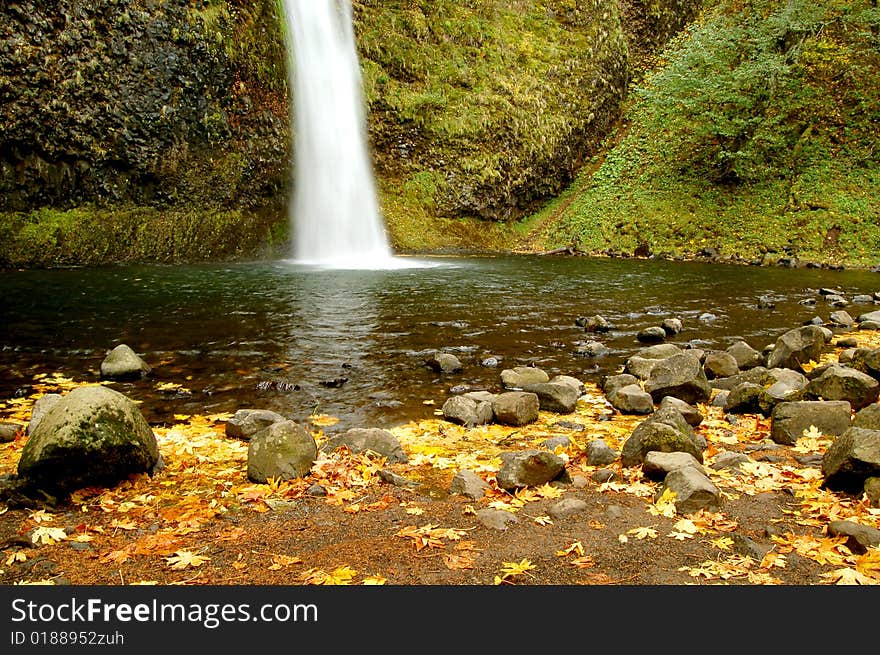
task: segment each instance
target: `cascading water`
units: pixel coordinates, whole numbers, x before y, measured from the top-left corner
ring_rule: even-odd
[[[393,259],[378,202],[366,135],[366,124],[361,76],[355,44],[351,0],[284,0],[288,42],[290,79],[294,105],[295,186],[291,214],[295,261],[336,268],[386,268]]]

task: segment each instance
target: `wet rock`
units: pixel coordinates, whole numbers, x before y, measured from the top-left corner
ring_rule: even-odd
[[[818,377],[811,380],[805,391],[806,396],[817,399],[849,401],[855,411],[877,401],[880,396],[880,382],[868,375],[852,368],[839,365],[832,365]]]
[[[654,410],[654,402],[650,394],[644,391],[639,384],[630,384],[619,388],[615,388],[612,393],[606,395],[607,399],[615,409],[624,414],[651,414]]]
[[[639,378],[630,374],[618,374],[605,377],[601,382],[601,387],[606,396],[623,387],[635,384],[639,384]]]
[[[682,353],[682,349],[673,344],[659,344],[652,346],[643,348],[627,359],[624,368],[624,373],[634,376],[641,380],[646,380],[649,376],[652,369],[658,362],[669,357]]]
[[[250,440],[253,435],[263,429],[276,422],[287,420],[284,416],[273,411],[262,409],[239,409],[225,425],[225,433],[227,437],[246,440]]]
[[[476,515],[478,521],[484,526],[491,529],[499,531],[504,531],[508,529],[509,524],[518,522],[517,518],[513,513],[499,509],[486,508],[477,510]]]
[[[125,380],[141,378],[151,373],[151,367],[126,344],[120,344],[111,350],[100,364],[100,375],[102,379],[115,380]]]
[[[555,503],[549,508],[548,513],[553,520],[561,520],[568,517],[585,512],[588,508],[588,504],[583,500],[576,498],[564,498]]]
[[[828,532],[829,536],[834,537],[843,536],[848,538],[845,544],[853,553],[860,554],[866,553],[869,548],[876,548],[880,547],[880,530],[875,528],[857,523],[853,521],[841,520],[835,520],[828,523]]]
[[[23,449],[18,464],[18,475],[28,482],[52,492],[65,493],[86,486],[112,485],[134,474],[146,472],[151,474],[162,465],[155,436],[135,403],[124,395],[104,386],[87,386],[74,389],[57,401],[40,419]]]
[[[724,378],[736,375],[739,371],[739,367],[736,358],[731,354],[725,351],[715,351],[707,353],[703,364],[707,379]]]
[[[612,350],[602,343],[597,341],[578,342],[573,353],[578,356],[591,358],[604,356],[610,353]]]
[[[826,450],[822,461],[823,487],[833,490],[859,495],[863,490],[865,482],[868,478],[880,476],[880,431],[852,427],[843,434],[837,437]]]
[[[653,368],[645,384],[645,390],[651,395],[655,402],[660,402],[664,396],[672,396],[691,404],[705,401],[709,399],[711,392],[711,388],[698,358],[689,352],[684,352],[662,360]]]
[[[677,318],[667,318],[662,321],[661,327],[665,332],[667,336],[673,336],[681,333],[683,329],[683,325],[681,320]]]
[[[802,365],[812,361],[818,361],[826,342],[826,333],[817,326],[810,325],[790,330],[778,338],[767,359],[767,368],[788,368],[804,373]]]
[[[880,324],[880,309],[875,311],[869,312],[861,314],[855,319],[860,324],[868,322],[873,323]]]
[[[851,404],[846,401],[799,401],[778,403],[774,408],[771,416],[771,438],[776,444],[793,445],[803,435],[804,431],[814,427],[827,436],[837,436],[843,434],[851,426]]]
[[[382,469],[378,471],[378,476],[385,482],[394,486],[404,488],[410,488],[419,486],[419,483],[400,475],[389,469]]]
[[[450,353],[436,352],[430,358],[425,361],[426,365],[436,372],[446,374],[459,372],[464,368],[458,357]]]
[[[523,391],[533,393],[538,397],[540,410],[557,413],[568,414],[574,412],[580,394],[574,386],[561,382],[548,382],[536,384],[527,384],[522,387]]]
[[[506,369],[501,372],[501,381],[504,388],[509,389],[523,389],[526,385],[546,383],[549,382],[549,375],[541,369],[534,367],[521,366],[511,369]]]
[[[614,329],[614,326],[606,319],[600,315],[595,315],[590,317],[580,317],[576,320],[576,324],[584,328],[584,332],[608,332]]]
[[[247,474],[249,480],[259,483],[265,483],[272,479],[287,480],[307,476],[317,456],[317,447],[314,437],[302,425],[291,420],[283,420],[270,425],[252,436],[249,443],[247,459]]]
[[[652,326],[641,330],[637,334],[637,340],[643,343],[659,343],[665,340],[667,333],[662,327],[656,326]]]
[[[745,370],[761,366],[765,363],[763,355],[744,341],[738,341],[728,347],[726,351],[734,358],[738,369]]]
[[[492,409],[492,403],[487,401],[477,401],[472,398],[463,395],[461,396],[453,396],[445,401],[441,411],[445,419],[451,422],[468,427],[487,424],[492,422],[494,418],[494,413]]]
[[[50,393],[37,398],[31,411],[31,417],[26,430],[27,434],[31,435],[45,414],[62,398],[62,394]]]
[[[760,398],[763,391],[763,386],[748,382],[743,382],[729,391],[724,407],[725,412],[733,414],[744,414],[761,413]]]
[[[499,359],[495,357],[488,357],[481,360],[481,366],[489,368],[493,368],[497,367],[500,363]]]
[[[854,352],[851,364],[851,367],[863,372],[880,381],[880,349],[862,348],[857,348]]]
[[[590,466],[606,466],[611,464],[616,461],[620,454],[609,446],[603,439],[592,439],[586,446],[586,463]]]
[[[834,345],[838,348],[849,349],[854,349],[858,347],[858,340],[854,337],[846,337],[837,340]]]
[[[674,504],[678,513],[683,514],[689,514],[704,509],[711,511],[717,510],[721,504],[721,493],[706,475],[694,467],[687,466],[670,472],[665,478],[661,487],[656,494],[658,498],[668,489],[675,494]]]
[[[408,457],[396,437],[389,431],[378,428],[352,428],[341,434],[331,437],[322,447],[322,451],[331,452],[341,446],[346,446],[354,455],[363,452],[372,453],[385,458],[388,463],[404,463],[408,461]]]
[[[863,408],[854,415],[852,426],[874,430],[880,430],[880,404],[874,403]]]
[[[585,386],[582,380],[572,376],[566,375],[557,375],[550,379],[551,384],[559,383],[566,384],[574,388],[578,395],[579,396],[585,392]]]
[[[874,297],[871,295],[863,294],[860,294],[853,296],[852,301],[855,304],[874,304]]]
[[[536,394],[523,391],[509,391],[497,395],[492,403],[492,407],[496,423],[513,426],[522,426],[536,421],[539,415],[540,401]]]
[[[866,321],[868,320],[858,323],[858,329],[861,330],[880,331],[880,322],[876,321]]]
[[[701,463],[696,460],[691,454],[683,452],[665,452],[651,451],[646,454],[642,467],[643,473],[647,478],[658,481],[664,479],[669,472],[688,466],[692,466],[701,472],[705,473]]]
[[[687,423],[693,427],[699,426],[702,422],[704,418],[703,414],[694,406],[680,399],[670,396],[665,396],[657,409],[662,412],[668,409],[673,410],[682,415]]]
[[[506,490],[515,490],[521,488],[545,484],[559,477],[565,471],[565,463],[563,459],[549,451],[533,450],[527,450],[518,452],[509,452],[501,454],[502,465],[496,475],[496,481],[499,487]]]

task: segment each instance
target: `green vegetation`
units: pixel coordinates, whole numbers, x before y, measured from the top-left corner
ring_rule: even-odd
[[[880,153],[877,148],[880,125],[880,12],[875,2],[724,0],[715,4],[673,41],[660,59],[661,66],[633,90],[624,136],[578,183],[582,189],[559,213],[544,246],[551,247],[576,243],[582,251],[649,252],[673,256],[688,256],[710,247],[729,257],[770,261],[783,255],[808,260],[854,264],[876,264],[880,245]]]

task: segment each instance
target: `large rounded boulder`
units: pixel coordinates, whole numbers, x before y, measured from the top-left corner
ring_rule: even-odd
[[[55,403],[41,418],[24,447],[18,465],[18,473],[21,478],[37,486],[55,492],[68,492],[87,486],[113,485],[131,475],[145,472],[152,473],[161,459],[154,434],[135,403],[123,394],[103,386],[87,386],[74,389]]]

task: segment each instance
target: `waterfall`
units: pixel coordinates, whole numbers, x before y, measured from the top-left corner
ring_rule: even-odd
[[[351,0],[283,0],[289,56],[288,68],[293,99],[295,184],[290,216],[294,247],[293,257],[296,262],[336,268],[384,268],[392,256],[379,206],[367,140],[365,110],[359,62],[355,44]]]

